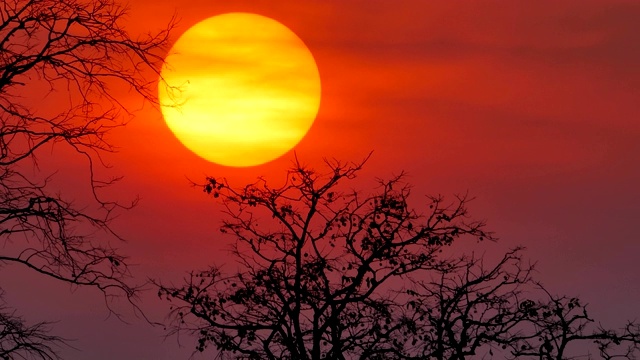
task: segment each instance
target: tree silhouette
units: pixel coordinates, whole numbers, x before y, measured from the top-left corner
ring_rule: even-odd
[[[564,339],[563,334],[586,334],[580,326],[560,327],[577,308],[587,311],[577,303],[566,303],[564,298],[549,297],[547,302],[530,300],[542,287],[532,279],[533,266],[522,261],[520,248],[510,251],[494,266],[486,266],[482,258],[466,255],[451,258],[443,249],[462,237],[477,241],[493,238],[484,229],[484,222],[469,219],[466,208],[468,197],[460,196],[448,203],[441,197],[429,197],[425,206],[427,213],[422,214],[408,205],[410,189],[401,175],[380,183],[374,194],[366,195],[356,190],[341,192],[339,183],[354,178],[363,164],[348,164],[327,161],[330,170],[323,175],[297,163],[288,173],[284,185],[271,188],[264,179],[239,189],[232,188],[225,180],[208,178],[203,190],[222,202],[225,215],[221,229],[222,233],[235,238],[230,252],[238,262],[238,269],[227,274],[216,264],[204,271],[193,271],[182,286],[167,286],[158,281],[159,296],[171,303],[169,327],[172,333],[184,331],[197,335],[197,351],[203,351],[213,343],[222,359],[452,359],[483,358],[551,358],[537,351],[544,339]],[[625,332],[597,330],[581,338],[602,341],[601,350],[616,342],[631,344],[630,354],[635,350],[637,330],[632,323]],[[545,310],[563,308],[545,317]],[[558,352],[557,359],[566,358]]]
[[[109,87],[124,84],[147,100],[153,100],[154,84],[171,25],[156,34],[134,38],[121,26],[127,10],[112,0],[5,0],[0,6],[0,234],[4,246],[0,254],[0,263],[21,265],[41,274],[75,285],[90,286],[100,289],[107,297],[122,294],[129,298],[134,295],[135,288],[127,283],[128,272],[125,258],[110,245],[110,239],[119,239],[109,226],[115,211],[128,206],[102,198],[98,191],[118,179],[99,179],[95,173],[96,166],[102,164],[101,154],[114,150],[106,137],[110,130],[124,124],[127,111],[111,92]],[[38,155],[47,152],[65,152],[65,148],[84,156],[87,162],[87,177],[93,195],[89,202],[78,203],[60,193],[60,189],[53,185],[51,174],[40,171]],[[43,340],[56,340],[43,335],[43,324],[26,327],[10,312],[1,312],[0,317],[0,340],[4,358],[19,358],[31,355],[42,358],[56,357],[50,348],[36,345]],[[57,106],[40,106],[42,100],[33,96],[42,88],[50,90],[48,95],[62,97]],[[144,80],[147,71],[154,75],[152,80]],[[31,340],[34,347],[23,345]],[[13,341],[15,348],[4,345]]]
[[[211,341],[222,351],[238,352],[249,358],[296,359],[344,358],[360,354],[366,358],[384,357],[397,346],[392,343],[393,335],[403,327],[392,319],[402,305],[394,293],[404,288],[404,280],[415,274],[436,269],[444,264],[436,258],[439,251],[458,237],[488,238],[481,222],[467,221],[465,205],[466,198],[460,196],[454,204],[445,205],[443,198],[430,198],[430,215],[422,216],[408,206],[409,187],[403,184],[400,176],[380,184],[379,192],[368,197],[357,192],[340,193],[334,188],[341,180],[353,178],[362,165],[333,163],[329,176],[322,176],[299,165],[289,172],[285,185],[272,189],[263,180],[238,191],[211,177],[204,189],[215,197],[221,197],[228,216],[221,229],[225,233],[231,233],[238,240],[232,251],[243,267],[235,276],[225,276],[216,266],[204,272],[193,273],[186,286],[179,288],[161,288],[161,294],[184,301],[187,305],[177,307],[178,329],[189,313],[207,324],[192,328],[200,332],[200,351]],[[258,215],[273,217],[274,224],[259,224]]]
[[[579,298],[553,295],[546,290],[542,285],[536,282],[536,287],[542,292],[540,301],[527,300],[520,304],[520,309],[525,311],[527,319],[526,323],[530,328],[526,336],[521,336],[508,343],[513,358],[535,358],[547,360],[576,359],[588,357],[593,357],[588,354],[576,354],[576,345],[580,345],[585,343],[594,345],[598,352],[599,358],[608,360],[613,359],[636,359],[640,352],[640,324],[633,322],[629,322],[619,330],[606,329],[589,316],[586,306]]]
[[[15,311],[9,310],[2,304],[0,307],[0,358],[5,359],[45,359],[50,360],[58,358],[56,354],[56,347],[65,343],[64,339],[54,335],[49,335],[50,327],[50,323],[42,322],[27,326],[23,319],[15,315]]]
[[[587,358],[588,354],[580,351],[598,350],[602,359],[623,358],[632,359],[637,354],[640,341],[640,328],[633,321],[618,331],[596,326],[588,314],[587,308],[578,298],[552,295],[543,285],[532,277],[534,266],[522,260],[522,247],[507,252],[495,265],[486,266],[482,258],[464,255],[457,259],[452,259],[444,266],[431,273],[428,280],[416,280],[408,291],[409,298],[402,316],[407,325],[401,337],[405,344],[402,358],[418,359],[517,358],[554,360]]]
[[[520,305],[526,298],[526,286],[532,282],[533,265],[523,263],[521,256],[521,247],[508,252],[493,266],[485,266],[483,258],[464,255],[458,258],[450,259],[439,268],[429,274],[423,279],[417,280],[406,290],[407,298],[406,304],[401,310],[401,316],[404,320],[405,326],[397,345],[405,344],[402,353],[407,358],[462,359],[481,354],[485,357],[490,356],[505,344],[512,344],[515,339],[529,338],[528,333],[523,331],[522,325],[528,320],[528,313]]]

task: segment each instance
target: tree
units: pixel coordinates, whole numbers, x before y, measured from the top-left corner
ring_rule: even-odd
[[[172,24],[158,33],[134,38],[122,26],[127,10],[112,0],[5,0],[0,6],[0,234],[4,246],[0,254],[0,264],[18,264],[34,271],[73,285],[96,287],[108,297],[123,294],[128,298],[134,297],[135,287],[129,284],[126,258],[110,245],[111,240],[120,238],[110,229],[110,223],[117,210],[129,206],[101,198],[99,191],[118,179],[101,179],[96,174],[96,166],[103,164],[101,154],[115,150],[107,138],[109,131],[125,123],[127,111],[112,93],[109,87],[125,85],[145,99],[152,101],[155,97],[153,90]],[[38,156],[47,151],[64,152],[65,148],[84,156],[87,162],[86,173],[93,196],[89,203],[78,203],[60,193],[60,189],[53,185],[51,174],[40,171]],[[0,341],[4,350],[6,341],[40,343],[43,324],[28,328],[9,312],[1,312],[0,317]],[[27,346],[18,346],[13,350],[5,350],[3,358],[26,357],[28,353],[39,358],[55,357],[49,347],[41,351]],[[32,98],[42,88],[48,89],[51,96],[62,96],[64,101],[58,108],[38,106],[41,99]],[[19,331],[19,341],[10,334]],[[144,76],[150,74],[154,77],[149,80]]]
[[[15,315],[15,311],[9,310],[3,304],[0,307],[0,358],[5,359],[24,359],[35,358],[51,360],[58,358],[56,354],[55,347],[66,343],[64,339],[54,335],[50,335],[50,324],[43,322],[37,323],[33,325],[25,325],[25,321],[21,318]]]
[[[478,355],[491,356],[506,344],[512,344],[518,339],[529,339],[531,335],[521,326],[529,320],[527,308],[520,305],[527,302],[526,288],[532,281],[533,266],[522,262],[521,247],[508,252],[493,266],[485,266],[482,258],[464,255],[449,260],[439,268],[427,275],[424,279],[416,280],[406,292],[408,296],[405,307],[401,308],[406,325],[399,341],[411,345],[403,347],[403,354],[406,358],[463,359]]]
[[[520,308],[525,311],[527,318],[527,324],[530,328],[526,336],[522,336],[507,343],[513,358],[537,358],[547,360],[576,359],[584,358],[590,354],[576,354],[576,345],[591,350],[585,343],[594,345],[601,359],[636,359],[640,352],[640,324],[630,321],[623,327],[617,330],[607,329],[600,324],[596,325],[595,320],[590,317],[587,307],[579,298],[553,295],[537,282],[536,287],[542,292],[540,301],[528,300],[520,304]]]
[[[559,301],[561,309],[569,309],[563,298],[550,298],[552,302],[530,301],[531,292],[541,286],[531,278],[533,266],[522,261],[520,248],[509,251],[495,266],[485,266],[482,258],[466,255],[451,258],[443,249],[462,237],[477,241],[494,238],[484,230],[484,222],[469,219],[466,208],[469,198],[460,196],[448,203],[441,197],[427,197],[427,214],[422,214],[409,206],[410,189],[401,175],[380,183],[375,193],[367,196],[356,190],[341,192],[339,184],[354,178],[363,165],[328,161],[329,172],[322,174],[296,163],[288,173],[284,185],[271,188],[264,179],[239,189],[232,188],[224,179],[208,178],[203,190],[222,202],[225,217],[221,227],[223,235],[235,238],[230,252],[238,262],[238,269],[227,273],[215,264],[205,271],[193,271],[181,286],[168,286],[156,281],[159,296],[171,303],[169,327],[171,332],[187,331],[198,337],[196,349],[202,351],[214,344],[221,358],[240,359],[433,359],[502,358],[550,358],[526,349],[538,349],[538,339],[560,339],[563,335],[558,329],[570,312],[555,312],[546,318],[543,313]],[[637,344],[637,328],[623,333],[596,331],[589,339]],[[582,328],[563,328],[573,334],[582,333]]]
[[[364,196],[356,191],[344,193],[337,192],[336,186],[340,181],[354,178],[362,164],[329,163],[331,171],[326,177],[297,164],[290,172],[283,187],[272,188],[263,180],[236,191],[224,181],[209,178],[204,191],[222,199],[228,219],[222,225],[221,232],[232,234],[237,240],[232,252],[243,267],[237,274],[226,276],[215,266],[206,271],[193,273],[185,286],[177,288],[161,287],[160,294],[185,302],[173,312],[178,316],[178,329],[187,326],[190,315],[205,324],[195,323],[192,329],[200,332],[198,350],[202,350],[212,341],[224,355],[228,352],[242,354],[241,358],[295,359],[348,358],[359,356],[366,358],[385,358],[393,354],[395,347],[391,335],[403,326],[391,320],[401,307],[393,292],[404,289],[404,280],[423,272],[439,268],[444,263],[436,257],[442,248],[463,235],[481,240],[491,236],[484,232],[482,222],[468,221],[465,207],[466,197],[459,197],[455,203],[446,205],[441,197],[432,197],[429,202],[430,214],[424,217],[408,206],[409,187],[401,182],[402,176],[381,183],[378,194]],[[259,224],[259,215],[273,217],[274,225]]]
[[[517,248],[508,252],[494,266],[486,266],[482,258],[464,255],[450,261],[432,273],[429,279],[416,281],[407,293],[409,297],[403,315],[406,325],[401,338],[412,345],[403,347],[403,359],[465,359],[469,358],[534,359],[554,360],[586,358],[588,351],[597,350],[602,359],[625,358],[631,359],[638,354],[640,339],[640,327],[632,321],[619,331],[606,329],[600,325],[596,326],[588,314],[587,307],[578,298],[553,295],[539,282],[532,277],[534,266],[523,261],[522,254],[523,248]]]

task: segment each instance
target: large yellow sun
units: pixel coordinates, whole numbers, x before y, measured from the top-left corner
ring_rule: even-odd
[[[190,28],[177,40],[165,60],[159,86],[159,102],[167,125],[184,146],[206,160],[223,165],[239,167],[259,165],[279,157],[293,148],[307,133],[317,115],[321,93],[320,78],[314,58],[301,39],[285,26],[274,20],[260,15],[245,13],[228,13],[203,20]]]

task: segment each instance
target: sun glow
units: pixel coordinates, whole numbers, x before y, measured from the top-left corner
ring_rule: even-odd
[[[319,72],[312,54],[302,41],[288,28],[276,21],[259,15],[244,13],[229,13],[206,19],[189,28],[173,46],[162,69],[159,87],[159,101],[167,125],[184,146],[206,160],[223,165],[241,167],[258,165],[278,158],[293,148],[309,130],[317,114],[321,93]]]

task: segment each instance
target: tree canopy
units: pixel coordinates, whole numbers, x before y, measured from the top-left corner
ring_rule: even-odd
[[[328,161],[326,173],[320,173],[296,163],[287,174],[283,186],[272,187],[264,179],[240,188],[231,187],[226,180],[210,177],[203,186],[204,191],[221,202],[224,216],[220,231],[233,239],[231,254],[237,262],[237,269],[226,270],[215,264],[205,270],[191,272],[181,286],[167,286],[157,281],[160,297],[170,302],[170,328],[172,332],[186,331],[198,337],[196,350],[202,352],[213,344],[220,359],[425,359],[517,358],[571,359],[567,345],[579,341],[594,341],[603,358],[636,353],[639,330],[635,322],[616,332],[597,327],[587,313],[585,305],[579,299],[554,296],[533,278],[533,266],[522,260],[522,248],[512,249],[493,265],[471,254],[450,255],[443,249],[456,241],[493,240],[482,221],[472,220],[467,211],[468,196],[457,196],[450,202],[439,196],[432,196],[418,209],[409,206],[411,188],[401,175],[381,182],[372,194],[346,189],[344,183],[355,178],[362,165]]]

